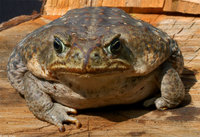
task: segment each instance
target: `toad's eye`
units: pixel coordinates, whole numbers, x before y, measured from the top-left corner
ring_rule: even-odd
[[[65,47],[66,49],[65,45],[59,38],[55,37],[54,40],[53,45],[56,52],[60,54],[65,51]]]
[[[120,42],[119,38],[115,38],[110,44],[108,48],[108,51],[113,54],[116,55],[120,53],[122,47]]]

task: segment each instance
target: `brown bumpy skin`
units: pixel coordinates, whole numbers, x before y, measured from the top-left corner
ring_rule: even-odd
[[[157,108],[157,109],[164,110],[168,108],[174,108],[179,105],[184,98],[185,94],[185,91],[184,86],[179,76],[178,72],[174,69],[170,63],[167,62],[162,65],[162,70],[159,77],[160,87],[161,93],[161,97],[160,97],[155,100],[155,104]]]
[[[53,103],[51,99],[48,94],[44,93],[40,88],[40,86],[37,81],[39,79],[34,78],[32,74],[30,73],[26,73],[24,79],[25,95],[24,93],[25,98],[30,110],[32,111],[35,116],[42,120],[48,121],[49,122],[57,126],[59,130],[59,131],[63,132],[65,129],[62,123],[64,122],[68,122],[75,123],[78,129],[81,125],[80,122],[75,118],[68,115],[67,113],[77,114],[76,113],[78,112],[76,110],[62,105],[57,103]]]
[[[154,104],[158,109],[163,110],[169,108],[174,108],[180,104],[184,97],[185,93],[183,84],[179,76],[183,69],[183,58],[176,42],[165,33],[149,24],[133,18],[122,10],[117,8],[99,7],[86,7],[88,8],[74,9],[69,11],[64,16],[34,31],[27,36],[16,46],[9,59],[7,67],[8,78],[11,84],[19,93],[23,95],[31,112],[38,118],[53,124],[57,126],[62,133],[65,129],[62,123],[67,122],[75,123],[78,128],[82,124],[69,113],[76,114],[76,109],[83,109],[101,107],[110,105],[135,103],[156,94],[160,88],[161,96],[145,101],[144,105],[147,106]]]

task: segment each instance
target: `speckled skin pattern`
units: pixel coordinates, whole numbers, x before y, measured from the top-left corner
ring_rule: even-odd
[[[176,42],[165,33],[149,24],[133,18],[120,9],[103,7],[88,7],[90,8],[75,9],[68,12],[60,18],[36,30],[27,36],[16,46],[9,59],[7,67],[8,77],[11,84],[18,92],[24,96],[30,110],[38,118],[56,125],[60,131],[64,131],[63,121],[69,121],[74,123],[79,127],[80,123],[77,119],[68,115],[68,113],[76,113],[76,109],[94,108],[109,105],[134,103],[156,94],[160,88],[161,96],[156,98],[150,99],[144,102],[145,107],[155,103],[157,109],[163,110],[169,108],[173,108],[179,105],[183,99],[185,94],[184,87],[179,75],[183,69],[183,58]]]

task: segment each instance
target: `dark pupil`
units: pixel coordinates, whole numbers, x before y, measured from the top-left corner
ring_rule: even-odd
[[[120,39],[114,39],[111,43],[111,48],[110,49],[113,54],[118,54],[119,53],[121,48],[121,44],[119,40]]]
[[[57,38],[55,38],[54,41],[54,49],[55,49],[57,53],[62,53],[63,49],[61,41]]]

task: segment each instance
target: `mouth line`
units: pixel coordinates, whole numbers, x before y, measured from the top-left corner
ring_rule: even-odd
[[[66,76],[64,75],[69,76],[78,77],[82,78],[86,78],[97,77],[95,78],[102,77],[110,77],[114,75],[115,76],[119,75],[120,77],[122,74],[123,73],[126,71],[120,71],[114,70],[116,71],[109,71],[96,73],[86,72],[84,73],[70,72],[65,71],[64,73],[64,71],[56,73],[58,74],[56,75]]]
[[[65,73],[69,74],[70,73],[74,74],[85,75],[83,74],[89,75],[102,74],[114,72],[122,72],[128,70],[128,68],[98,68],[90,69],[86,69],[72,68],[60,67],[58,68],[51,68],[52,73],[53,72],[60,73]]]
[[[87,76],[92,75],[90,76],[99,75],[106,75],[110,74],[117,73],[121,74],[122,72],[127,71],[131,69],[131,65],[127,63],[123,62],[118,62],[114,61],[112,62],[107,62],[107,65],[101,66],[93,66],[93,67],[89,65],[85,66],[79,65],[81,66],[75,66],[71,67],[71,66],[64,62],[56,62],[52,64],[48,67],[49,73],[50,71],[52,75],[54,73],[55,75],[59,74],[66,74],[81,75],[85,75]]]

